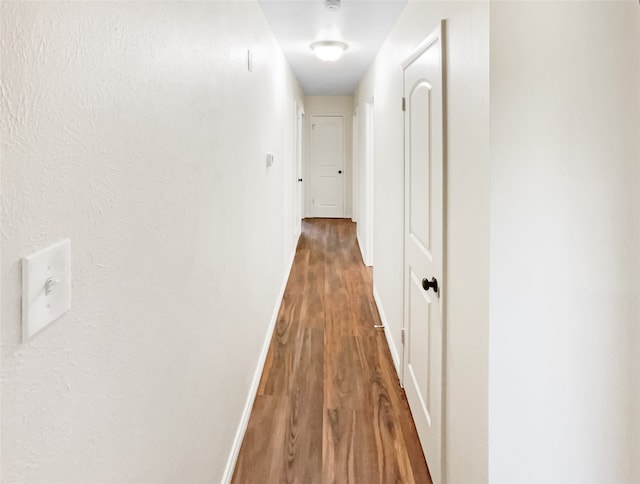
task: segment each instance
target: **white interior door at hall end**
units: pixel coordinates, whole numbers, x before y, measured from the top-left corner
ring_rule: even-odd
[[[340,218],[344,217],[344,177],[343,173],[344,159],[343,120],[342,116],[313,116],[311,120],[311,163],[312,185],[312,212],[314,217]]]
[[[404,320],[405,342],[403,357],[403,384],[434,484],[442,483],[443,327],[442,305],[443,261],[443,177],[444,164],[443,89],[443,49],[441,25],[425,40],[404,64],[405,128],[405,209]]]

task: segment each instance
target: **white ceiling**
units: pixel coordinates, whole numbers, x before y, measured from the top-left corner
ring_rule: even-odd
[[[274,34],[306,95],[351,95],[372,61],[407,2],[406,0],[342,0],[340,8],[332,11],[326,8],[324,0],[258,0]],[[341,59],[336,62],[323,62],[315,57],[309,46],[312,42],[320,40],[339,40],[347,43],[349,47]]]

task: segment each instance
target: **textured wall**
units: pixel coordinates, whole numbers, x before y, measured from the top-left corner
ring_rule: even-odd
[[[446,209],[447,215],[445,286],[446,308],[445,469],[446,481],[452,483],[478,483],[487,481],[488,310],[489,218],[489,41],[488,2],[438,2],[410,1],[392,31],[354,96],[358,112],[360,155],[365,153],[365,104],[372,95],[375,103],[374,282],[386,315],[392,342],[402,359],[401,331],[403,315],[404,142],[401,103],[403,84],[401,64],[442,19],[446,19],[447,155]]]
[[[2,264],[2,482],[54,483],[97,482],[199,483],[220,481],[291,251],[291,182],[284,177],[291,173],[294,99],[301,95],[256,2],[1,2],[2,101]],[[71,311],[26,343],[20,343],[21,257],[68,236],[72,243],[73,305]],[[253,73],[246,69],[246,49],[253,49]],[[275,166],[266,169],[265,152],[275,153]]]
[[[638,462],[640,415],[638,372],[640,281],[639,271],[640,182],[640,8],[637,1],[617,2],[497,2],[491,6],[491,245],[490,478],[495,483],[526,483],[589,482],[640,483]]]

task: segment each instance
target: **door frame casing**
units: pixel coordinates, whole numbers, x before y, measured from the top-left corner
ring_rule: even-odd
[[[302,221],[305,217],[305,191],[304,146],[304,120],[305,114],[304,105],[297,101],[294,102],[294,116],[295,124],[294,129],[295,145],[294,160],[293,164],[294,170],[293,178],[294,186],[294,198],[299,186],[299,199],[292,202],[298,207],[294,209],[294,216],[297,220],[298,214],[301,219],[296,221],[296,230],[294,235],[300,236]],[[298,182],[298,178],[302,178],[303,182]]]
[[[446,482],[445,475],[445,463],[446,459],[444,450],[446,438],[446,375],[447,347],[446,300],[448,276],[447,271],[448,264],[447,237],[447,161],[448,157],[447,146],[447,93],[446,82],[447,76],[445,20],[441,20],[436,27],[412,52],[401,64],[402,70],[402,88],[403,98],[406,98],[405,85],[405,70],[415,61],[436,41],[440,41],[441,82],[442,96],[442,239],[442,279],[439,283],[440,293],[440,305],[442,332],[441,394],[441,406],[440,465],[442,482]],[[403,210],[403,310],[402,333],[407,332],[407,293],[408,289],[407,285],[406,248],[407,222],[407,155],[405,145],[407,127],[406,122],[406,113],[403,113],[403,176],[405,182],[403,188],[404,201]],[[402,344],[402,359],[400,380],[401,386],[405,386],[405,373],[407,344]]]
[[[359,174],[360,167],[359,166],[360,161],[358,158],[359,154],[358,149],[358,144],[359,140],[358,135],[358,109],[355,105],[352,117],[352,164],[351,176],[352,184],[352,214],[351,218],[353,222],[357,223],[359,218],[359,204],[358,200],[360,187]]]
[[[365,211],[364,216],[366,227],[365,240],[364,261],[365,265],[369,266],[373,266],[374,262],[374,211],[375,153],[375,103],[374,96],[366,100],[365,109],[365,144],[364,148],[365,168]],[[363,217],[359,216],[360,221]]]

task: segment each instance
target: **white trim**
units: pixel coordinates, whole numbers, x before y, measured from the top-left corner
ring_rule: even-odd
[[[294,238],[300,238],[302,220],[305,216],[304,197],[304,159],[303,155],[304,111],[304,106],[300,104],[297,99],[294,103],[294,150],[292,168],[293,181],[294,185],[292,198],[293,202],[294,228]],[[298,179],[303,179],[303,182],[299,182]]]
[[[299,162],[300,172],[300,177],[304,179],[301,184],[300,199],[298,202],[300,205],[300,211],[301,219],[299,236],[302,229],[302,219],[304,219],[306,215],[306,190],[305,185],[307,182],[306,168],[305,164],[306,160],[306,153],[305,151],[307,139],[306,122],[306,114],[304,104],[299,104],[300,114],[299,126],[300,132],[300,145],[299,154],[300,158]]]
[[[403,71],[415,61],[419,58],[421,54],[425,51],[434,43],[442,40],[443,22],[445,21],[440,21],[435,29],[431,33],[428,37],[418,44],[411,54],[401,64]]]
[[[360,237],[357,230],[356,231],[356,238],[359,249],[364,263],[365,259],[365,255],[362,243],[360,239]]]
[[[359,188],[358,143],[359,143],[358,136],[358,131],[359,127],[358,122],[358,111],[356,106],[352,115],[352,148],[351,171],[351,195],[352,201],[351,220],[357,223],[358,219],[358,206]]]
[[[365,215],[366,225],[366,233],[364,236],[366,241],[365,250],[366,256],[364,260],[367,266],[374,266],[374,211],[375,155],[375,113],[374,98],[370,97],[366,104],[366,112],[365,129],[366,133],[365,140],[365,180],[366,192],[365,201],[366,211]]]
[[[373,288],[373,292],[374,300],[376,304],[384,329],[385,334],[391,354],[395,369],[399,380],[401,381],[400,376],[400,362],[399,353],[391,335],[389,328],[388,321],[385,314],[379,294],[374,283]]]
[[[277,318],[283,298],[286,287],[293,264],[296,252],[295,246],[290,258],[288,269],[285,275],[271,318],[268,329],[254,374],[245,405],[230,452],[221,482],[221,484],[229,484],[233,476],[239,453],[246,431],[264,367],[268,351],[276,324]]]

